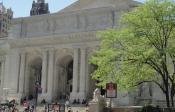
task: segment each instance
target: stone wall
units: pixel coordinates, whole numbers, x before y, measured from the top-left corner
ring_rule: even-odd
[[[72,12],[61,12],[53,14],[49,14],[31,17],[19,18],[13,20],[12,26],[10,32],[10,38],[24,38],[41,37],[49,35],[58,34],[63,34],[74,33],[92,31],[98,31],[106,29],[111,28],[117,25],[117,19],[118,21],[121,15],[121,11],[117,10],[115,10],[115,8],[108,7],[104,7],[102,8],[92,9],[88,9],[80,11]]]
[[[140,108],[142,107],[119,107],[117,108],[112,108],[112,112],[136,112],[142,109]],[[105,108],[104,112],[109,112],[111,110],[109,108]]]

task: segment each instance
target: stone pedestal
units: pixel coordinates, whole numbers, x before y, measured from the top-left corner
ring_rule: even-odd
[[[91,101],[89,104],[89,112],[104,112],[105,105],[105,101],[103,97],[100,97],[98,101]]]
[[[73,102],[76,98],[76,101],[79,97],[78,93],[73,93],[73,91],[70,95],[70,101]]]
[[[44,98],[46,101],[46,102],[51,103],[53,102],[51,100],[49,94],[45,94],[47,93],[43,94],[38,94],[38,96],[37,103],[40,104]]]

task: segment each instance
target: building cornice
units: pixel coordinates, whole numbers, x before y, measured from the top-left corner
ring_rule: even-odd
[[[29,47],[48,45],[52,45],[67,44],[84,43],[88,43],[88,42],[90,43],[94,41],[98,41],[100,40],[96,37],[96,33],[98,32],[82,32],[80,33],[76,33],[61,35],[52,35],[43,37],[27,38],[11,39],[8,40],[8,42],[11,48],[16,48]]]

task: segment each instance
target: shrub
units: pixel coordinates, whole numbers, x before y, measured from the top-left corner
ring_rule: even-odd
[[[156,107],[149,105],[148,106],[144,106],[141,110],[140,112],[162,112],[160,108],[158,106]]]

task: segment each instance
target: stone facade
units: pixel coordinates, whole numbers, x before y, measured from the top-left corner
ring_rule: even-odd
[[[1,52],[1,56],[0,60],[1,70],[0,74],[1,78],[0,91],[1,96],[6,95],[9,99],[14,98],[19,99],[25,96],[31,95],[35,96],[35,82],[39,81],[42,91],[38,96],[39,102],[43,99],[50,101],[58,100],[69,95],[71,100],[76,99],[80,99],[80,100],[92,98],[92,93],[95,88],[94,81],[90,78],[90,74],[93,70],[93,65],[88,64],[88,60],[91,55],[99,47],[99,40],[96,36],[96,32],[119,26],[118,25],[118,21],[122,13],[130,10],[139,4],[130,0],[80,0],[55,14],[44,15],[13,19],[13,23],[11,29],[10,28],[8,39],[0,40]],[[135,92],[118,92],[118,98],[114,100],[117,105],[135,105],[137,100],[135,99],[141,99]],[[150,97],[155,102],[159,100],[165,101],[159,89],[155,87]]]

